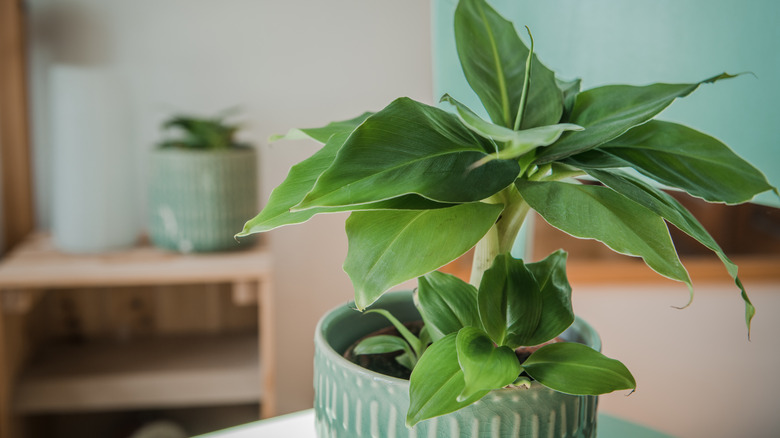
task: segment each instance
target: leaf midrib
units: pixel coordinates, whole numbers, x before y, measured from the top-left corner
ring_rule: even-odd
[[[415,216],[401,229],[396,233],[390,242],[386,245],[384,251],[383,249],[377,258],[371,263],[370,268],[366,271],[367,273],[366,277],[368,278],[373,277],[374,270],[378,264],[385,256],[389,251],[392,246],[397,242],[400,237],[412,224],[420,219],[428,210],[424,210],[415,214]]]
[[[615,144],[611,143],[603,145],[602,148],[605,152],[609,152],[610,149],[624,149],[629,151],[633,150],[648,151],[656,152],[660,154],[669,155],[676,158],[677,156],[692,159],[710,164],[714,164],[719,167],[728,168],[732,168],[728,165],[725,165],[720,161],[703,156],[683,153],[686,150],[681,150],[680,152],[657,148],[652,146],[640,144],[631,144],[617,143]],[[617,155],[618,158],[627,161],[624,157]],[[613,152],[612,155],[616,155]]]
[[[424,409],[432,403],[436,395],[440,393],[457,377],[459,373],[462,373],[462,370],[456,371],[441,385],[439,387],[426,402],[422,404],[422,405],[418,411],[418,414],[424,411]]]
[[[480,15],[489,39],[498,81],[502,105],[502,111],[504,115],[504,121],[507,126],[509,126],[510,120],[509,99],[506,85],[506,81],[501,66],[501,60],[498,53],[498,50],[493,33],[481,4],[475,6],[479,11]]]
[[[557,361],[545,360],[547,361],[535,361],[530,364],[531,367],[538,364],[547,365],[552,365],[569,367],[589,369],[605,371],[619,377],[622,381],[630,381],[619,373],[611,369],[588,364],[576,363],[564,363]]]

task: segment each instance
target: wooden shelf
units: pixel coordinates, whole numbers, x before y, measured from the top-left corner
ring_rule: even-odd
[[[160,408],[249,403],[258,403],[262,395],[260,379],[258,345],[256,335],[206,336],[161,338],[123,342],[91,342],[79,345],[57,345],[44,349],[27,368],[18,382],[13,405],[17,413],[28,414]]]
[[[5,428],[0,427],[0,438],[13,438],[20,427],[19,418],[27,414],[85,412],[227,405],[260,403],[261,418],[275,415],[274,320],[272,285],[272,257],[267,245],[249,245],[245,250],[216,253],[181,254],[159,249],[146,243],[121,251],[97,254],[68,254],[58,251],[47,234],[33,234],[18,245],[0,263],[0,419],[10,419]],[[20,322],[34,312],[48,294],[96,289],[108,294],[122,288],[229,284],[234,306],[257,305],[259,332],[246,335],[207,334],[180,336],[153,334],[125,342],[92,340],[81,344],[58,344],[38,343],[37,350],[24,337]]]
[[[641,259],[620,256],[606,260],[573,260],[568,263],[567,274],[571,284],[606,284],[629,283],[661,283],[673,281],[658,274],[645,265]],[[731,259],[739,268],[739,276],[746,285],[750,283],[773,282],[780,280],[780,255],[764,255],[762,256],[738,256]],[[732,283],[733,281],[721,261],[715,257],[698,257],[683,257],[682,262],[694,283]]]
[[[211,253],[183,254],[162,250],[146,244],[118,252],[95,254],[65,254],[55,249],[50,238],[47,234],[35,234],[15,248],[0,264],[0,289],[35,289],[122,286],[140,286],[250,281],[269,273],[271,269],[270,251],[263,245],[254,245],[242,251]]]

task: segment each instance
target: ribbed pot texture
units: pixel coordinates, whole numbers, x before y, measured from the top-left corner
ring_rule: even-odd
[[[476,403],[453,413],[421,422],[411,429],[406,427],[405,418],[409,403],[409,382],[370,371],[342,358],[343,352],[359,338],[388,325],[387,320],[376,314],[361,314],[349,305],[332,310],[319,321],[315,336],[315,368],[314,372],[316,427],[318,438],[454,438],[458,437],[525,438],[596,438],[596,415],[598,397],[565,395],[548,389],[535,382],[528,388],[495,390]],[[386,308],[403,322],[419,320],[420,316],[412,302],[411,292],[392,292],[384,295],[372,308]],[[580,342],[600,350],[600,339],[592,327],[579,318],[562,336],[565,340]]]
[[[248,147],[214,151],[171,149],[155,149],[151,158],[149,202],[149,236],[155,246],[180,252],[205,252],[231,250],[250,247],[253,239],[244,238],[237,242],[233,236],[242,229],[244,222],[257,213],[258,183],[256,152]]]

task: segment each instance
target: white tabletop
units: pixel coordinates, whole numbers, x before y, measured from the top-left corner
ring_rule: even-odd
[[[247,424],[201,436],[200,438],[316,438],[314,423],[314,410],[310,409]],[[598,438],[673,438],[663,433],[600,412],[598,419]]]
[[[201,436],[203,438],[316,438],[314,423],[314,409],[309,409],[303,411],[297,412],[227,429],[225,430]]]

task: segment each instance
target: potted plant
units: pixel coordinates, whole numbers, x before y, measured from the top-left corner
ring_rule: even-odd
[[[233,236],[236,230],[246,219],[257,211],[257,161],[255,149],[246,144],[240,143],[235,138],[240,126],[226,122],[223,117],[206,118],[184,115],[172,117],[163,123],[164,132],[174,131],[174,135],[160,143],[151,156],[149,204],[149,235],[153,244],[159,247],[186,253],[228,250],[248,247],[247,242],[237,242]]]
[[[455,15],[456,44],[463,72],[489,117],[487,121],[449,95],[441,97],[451,112],[401,97],[379,111],[319,128],[292,130],[285,138],[306,136],[325,144],[320,150],[291,169],[286,180],[274,190],[264,210],[246,223],[239,237],[305,221],[319,213],[352,211],[346,223],[349,248],[344,267],[355,287],[355,309],[377,309],[362,315],[347,307],[336,310],[321,320],[315,336],[315,373],[317,429],[320,436],[427,436],[460,435],[594,437],[597,394],[636,387],[633,377],[623,364],[601,354],[599,338],[588,324],[574,317],[565,270],[566,254],[559,250],[541,261],[527,263],[511,256],[510,249],[527,214],[533,209],[550,224],[574,236],[598,240],[617,252],[641,258],[660,275],[685,283],[693,296],[691,281],[676,252],[667,228],[667,222],[704,244],[720,258],[742,294],[748,328],[755,311],[737,275],[737,269],[703,227],[683,206],[647,180],[714,202],[740,203],[773,188],[762,174],[716,139],[685,126],[652,119],[677,98],[686,96],[703,84],[734,77],[725,73],[691,84],[614,85],[580,91],[580,80],[563,81],[542,64],[509,23],[483,0],[460,0]],[[392,360],[412,369],[409,381],[369,371],[340,356],[390,352]],[[469,284],[435,270],[476,247]],[[384,294],[391,287],[417,277],[417,294]],[[389,319],[399,336],[380,334],[355,342],[387,324]],[[404,323],[421,318],[425,326],[415,333]],[[580,184],[579,176],[598,184]]]

